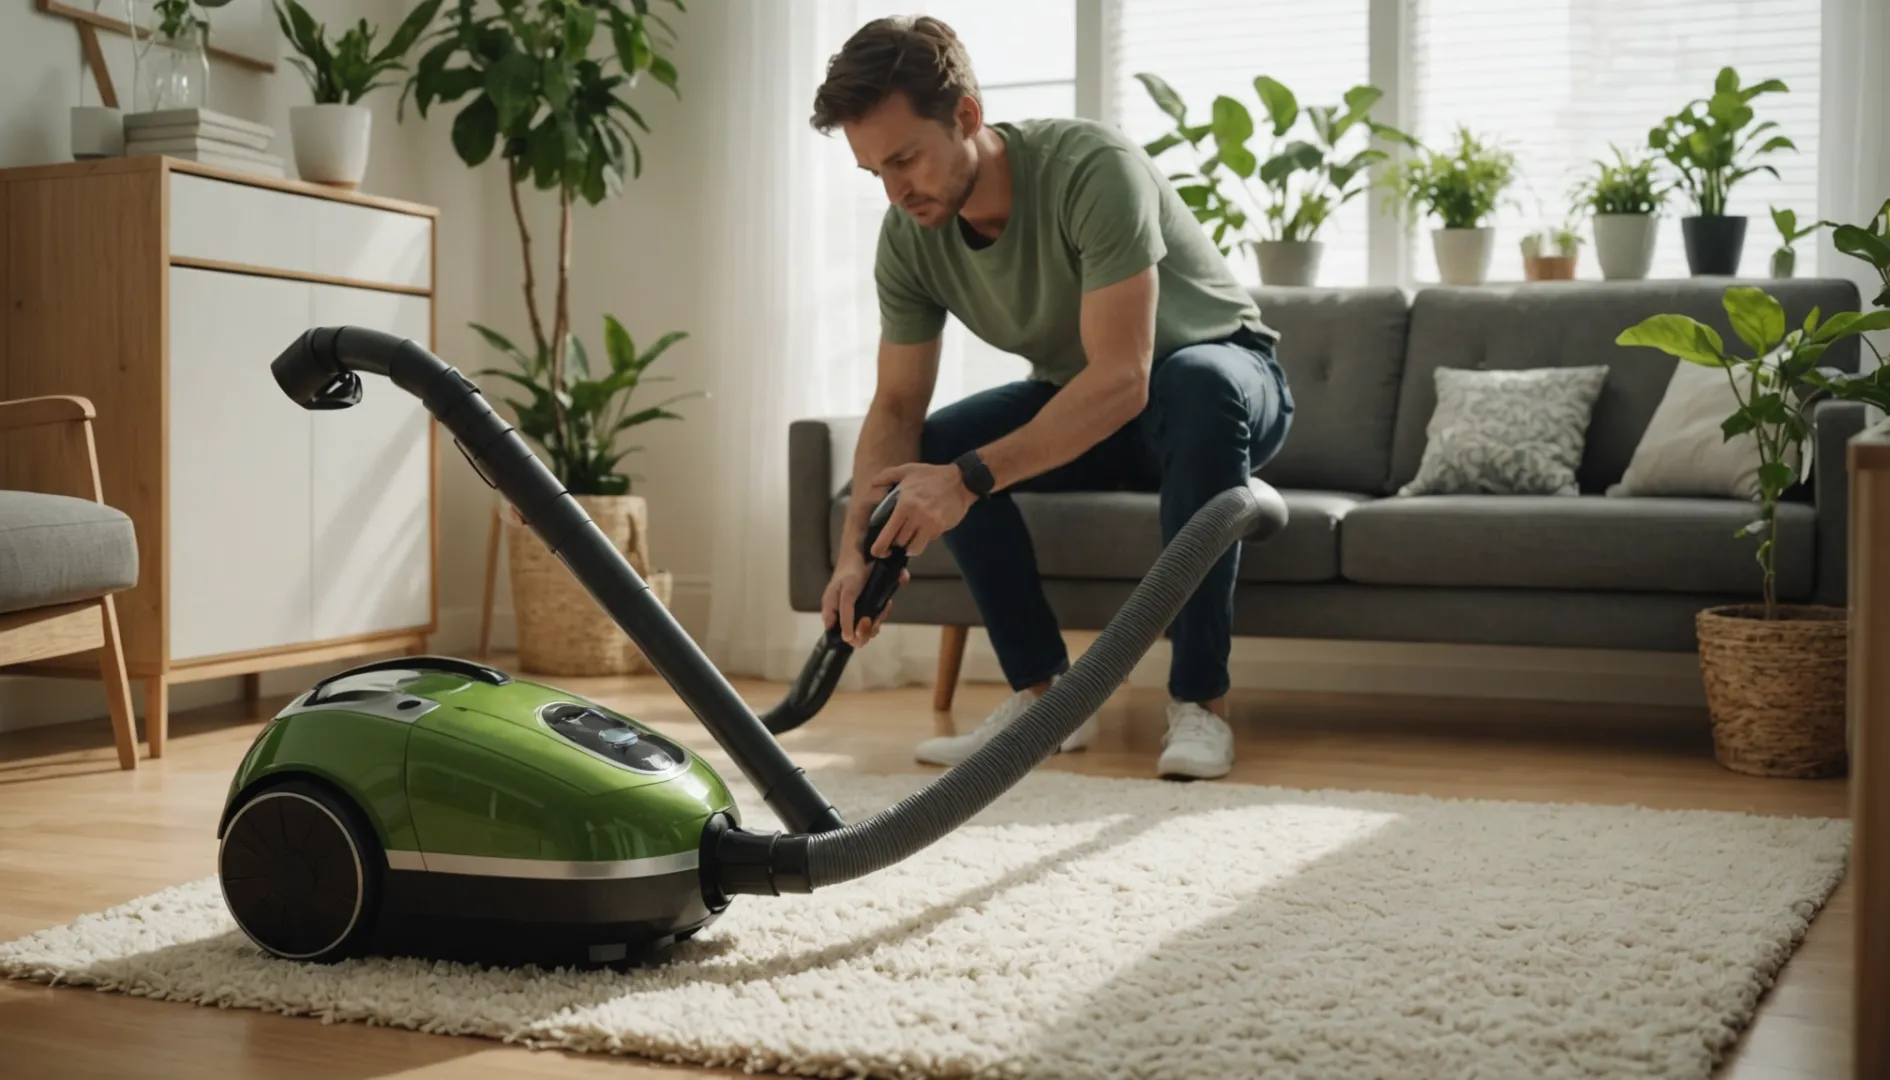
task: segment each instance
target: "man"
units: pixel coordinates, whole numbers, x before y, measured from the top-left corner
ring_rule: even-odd
[[[922,742],[920,761],[954,765],[1023,712],[1070,665],[1067,651],[1041,585],[1030,536],[1009,491],[1158,490],[1164,543],[1214,494],[1240,483],[1278,451],[1290,428],[1293,400],[1273,351],[1276,337],[1188,208],[1139,146],[1111,126],[1069,118],[986,124],[969,57],[949,27],[934,19],[905,17],[869,22],[832,58],[811,119],[818,132],[842,129],[860,166],[882,180],[890,205],[881,227],[875,264],[881,319],[877,385],[856,449],[853,490],[839,561],[823,600],[823,618],[857,648],[871,641],[879,626],[853,614],[866,569],[859,547],[867,514],[896,482],[902,495],[874,553],[902,543],[915,556],[936,539],[947,544],[972,594],[1013,694],[974,732]],[[1237,544],[1217,563],[1173,624],[1168,722],[1158,774],[1211,779],[1231,770],[1234,743],[1226,718],[1227,664],[1238,549]],[[973,395],[927,416],[947,313],[987,342],[1030,361],[1031,378]],[[1061,748],[1079,750],[1094,737],[1092,717]]]

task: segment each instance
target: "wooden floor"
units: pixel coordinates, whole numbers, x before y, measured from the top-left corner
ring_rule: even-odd
[[[1462,796],[1642,804],[1842,817],[1848,813],[1845,781],[1768,781],[1731,774],[1714,764],[1703,716],[1687,711],[1429,700],[1247,695],[1234,698],[1240,762],[1229,781]],[[256,707],[222,706],[174,717],[166,757],[129,774],[117,770],[107,722],[0,735],[0,940],[13,938],[214,871],[214,822],[231,773],[262,720],[280,704],[267,699]],[[268,1078],[706,1076],[722,1073],[607,1057],[531,1051],[486,1041],[161,1002],[90,991],[0,981],[0,1072],[20,1077]],[[1852,907],[1847,883],[1823,911],[1721,1075],[1746,1080],[1848,1077]],[[914,771],[910,746],[935,728],[928,689],[837,696],[820,719],[783,739],[797,759],[879,772]],[[1105,709],[1099,746],[1043,766],[1101,774],[1151,775],[1162,726],[1162,698],[1125,689]],[[557,680],[681,736],[725,769],[711,741],[659,680]],[[955,712],[962,727],[974,723],[1001,695],[993,686],[962,687]],[[781,686],[737,684],[757,709],[777,700]]]

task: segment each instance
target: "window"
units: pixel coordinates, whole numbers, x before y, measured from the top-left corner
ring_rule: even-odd
[[[1175,89],[1187,106],[1189,122],[1206,122],[1215,96],[1224,94],[1242,102],[1254,117],[1257,132],[1248,144],[1258,153],[1269,144],[1271,130],[1254,86],[1254,77],[1265,74],[1290,88],[1300,105],[1340,104],[1346,89],[1369,81],[1368,0],[1308,4],[1298,0],[1118,0],[1104,40],[1108,59],[1105,82],[1110,117],[1132,137],[1145,143],[1173,129],[1171,119],[1156,107],[1136,74],[1155,73]],[[1370,193],[1355,197],[1328,220],[1317,237],[1325,243],[1319,281],[1331,285],[1366,284]],[[1260,280],[1252,255],[1236,247],[1228,256],[1238,276],[1251,285]],[[1172,173],[1195,167],[1185,146],[1172,149],[1157,160]],[[1251,214],[1263,203],[1250,198],[1246,205]],[[1302,137],[1307,121],[1285,138]],[[1250,181],[1252,192],[1262,191],[1257,176]],[[1381,106],[1372,116],[1389,123]]]
[[[1820,0],[1671,0],[1657,5],[1628,0],[1408,0],[1413,134],[1430,146],[1442,146],[1459,123],[1505,144],[1518,155],[1519,180],[1512,193],[1517,204],[1499,214],[1490,279],[1522,279],[1521,238],[1532,228],[1555,226],[1571,212],[1570,190],[1597,157],[1612,160],[1610,142],[1631,153],[1645,148],[1649,129],[1693,99],[1709,96],[1720,67],[1732,65],[1746,86],[1774,77],[1787,83],[1789,93],[1761,95],[1753,101],[1757,121],[1773,120],[1798,149],[1768,156],[1781,177],[1756,172],[1732,188],[1726,212],[1748,217],[1741,274],[1764,277],[1779,239],[1768,206],[1791,207],[1802,225],[1817,218],[1820,48]],[[1697,210],[1677,191],[1667,205],[1650,278],[1689,275],[1679,219]],[[1414,236],[1409,267],[1418,281],[1437,280],[1426,224]],[[1579,276],[1599,279],[1591,230],[1585,227]]]

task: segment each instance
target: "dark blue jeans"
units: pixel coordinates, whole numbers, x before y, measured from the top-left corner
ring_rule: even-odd
[[[1191,345],[1154,359],[1147,406],[1142,413],[1073,461],[975,503],[958,525],[943,536],[975,599],[1005,676],[1013,690],[1035,685],[1069,669],[1069,656],[1043,589],[1031,537],[1009,491],[1049,492],[1125,490],[1157,492],[1163,544],[1213,495],[1241,483],[1278,452],[1290,429],[1294,400],[1269,342],[1243,333],[1230,340]],[[1204,703],[1227,693],[1231,622],[1240,548],[1236,543],[1212,568],[1166,632],[1173,649],[1168,691],[1173,700]],[[920,451],[925,464],[943,464],[1016,430],[1034,417],[1058,390],[1048,383],[1023,381],[990,388],[937,410],[925,420]]]

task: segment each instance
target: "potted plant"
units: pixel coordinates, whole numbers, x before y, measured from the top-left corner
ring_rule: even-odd
[[[1785,208],[1769,207],[1770,214],[1781,239],[1781,246],[1773,253],[1771,261],[1771,276],[1776,279],[1787,279],[1794,276],[1795,256],[1794,242],[1815,232],[1824,222],[1814,222],[1802,228],[1797,227],[1795,211]]]
[[[1573,194],[1592,221],[1597,260],[1605,280],[1639,280],[1647,277],[1656,247],[1660,211],[1671,188],[1656,182],[1654,175],[1656,160],[1649,155],[1631,159],[1617,146],[1611,146],[1616,162],[1595,161],[1596,170],[1578,184]]]
[[[1731,355],[1714,329],[1682,314],[1656,314],[1619,334],[1617,344],[1658,348],[1681,360],[1725,369],[1738,407],[1721,425],[1727,439],[1750,433],[1759,449],[1759,514],[1735,536],[1760,538],[1755,555],[1761,570],[1762,603],[1721,605],[1696,614],[1702,674],[1712,723],[1716,758],[1733,771],[1765,776],[1824,777],[1843,772],[1847,749],[1845,701],[1848,655],[1847,614],[1842,607],[1780,604],[1776,595],[1777,503],[1797,478],[1810,428],[1805,412],[1818,395],[1805,393],[1819,357],[1833,341],[1871,326],[1854,312],[1836,313],[1820,324],[1815,308],[1801,326],[1787,331],[1783,307],[1772,297],[1754,286],[1728,287],[1722,301],[1735,333],[1753,353],[1750,357]]]
[[[665,603],[668,578],[649,569],[646,501],[630,491],[636,476],[622,471],[623,459],[640,448],[615,445],[626,430],[655,420],[678,418],[668,407],[688,393],[644,407],[630,404],[637,388],[664,379],[646,374],[651,364],[684,334],[671,331],[640,351],[619,319],[605,315],[602,357],[596,364],[572,327],[569,304],[573,209],[621,194],[626,177],[641,176],[642,152],[632,129],[651,130],[625,95],[645,74],[679,96],[677,70],[663,49],[673,43],[667,23],[642,0],[541,0],[535,9],[512,3],[491,14],[476,13],[472,4],[456,5],[417,63],[407,85],[422,116],[436,104],[468,99],[452,121],[451,141],[462,162],[475,169],[496,156],[504,167],[522,253],[524,306],[532,338],[518,345],[484,324],[475,327],[511,366],[486,372],[524,388],[529,398],[505,397],[522,435],[535,445],[548,467]],[[512,515],[507,536],[520,665],[528,671],[581,675],[637,671],[646,663],[626,634],[522,521]],[[559,215],[554,294],[548,321],[541,312],[523,191],[528,182],[535,191],[555,193]]]
[[[133,39],[133,112],[153,112],[184,108],[202,108],[207,102],[210,71],[207,48],[209,23],[204,10],[226,6],[231,0],[151,0],[147,16],[139,17],[139,0],[127,0],[129,11],[128,23],[141,31]]]
[[[1413,225],[1427,213],[1442,223],[1432,233],[1434,255],[1442,283],[1456,285],[1479,284],[1486,280],[1493,246],[1494,228],[1489,222],[1516,178],[1515,155],[1459,126],[1454,149],[1448,151],[1426,150],[1403,163],[1386,181],[1396,195],[1391,205]]]
[[[1217,95],[1206,123],[1189,124],[1185,103],[1165,80],[1146,72],[1136,76],[1159,108],[1172,119],[1175,128],[1144,146],[1152,158],[1186,144],[1194,154],[1194,170],[1171,174],[1179,193],[1225,256],[1237,242],[1252,250],[1264,285],[1310,286],[1316,283],[1324,246],[1317,236],[1334,211],[1369,188],[1369,166],[1388,157],[1384,150],[1347,142],[1347,137],[1369,133],[1414,146],[1409,136],[1368,116],[1383,92],[1369,85],[1354,86],[1343,94],[1343,105],[1300,106],[1291,89],[1263,74],[1253,84],[1270,125],[1267,145],[1258,152],[1246,144],[1257,133],[1253,113],[1239,99]],[[1287,139],[1303,118],[1309,130],[1302,138]],[[1239,196],[1222,185],[1224,174],[1233,176]],[[1203,159],[1201,150],[1210,141],[1213,153]]]
[[[1649,132],[1649,147],[1662,153],[1678,174],[1678,183],[1691,197],[1698,212],[1681,220],[1690,272],[1695,276],[1738,274],[1746,228],[1746,217],[1726,214],[1729,191],[1742,179],[1760,170],[1777,177],[1776,167],[1756,159],[1778,150],[1797,150],[1788,136],[1774,135],[1755,148],[1754,141],[1777,125],[1774,120],[1752,125],[1755,114],[1750,102],[1763,93],[1789,91],[1783,81],[1772,79],[1744,88],[1732,66],[1719,71],[1712,97],[1692,101],[1677,114],[1667,117]]]
[[[290,108],[291,135],[298,177],[303,180],[353,190],[364,177],[369,157],[372,113],[359,102],[367,93],[385,84],[377,80],[390,72],[407,70],[401,61],[435,15],[443,0],[426,0],[407,15],[383,49],[372,51],[378,30],[362,19],[330,46],[325,25],[318,23],[296,0],[275,0],[275,11],[280,30],[298,55],[287,59],[305,74],[314,101]]]
[[[1521,242],[1526,281],[1574,280],[1579,249],[1583,239],[1572,226],[1566,225],[1557,228],[1538,231],[1525,236]]]

